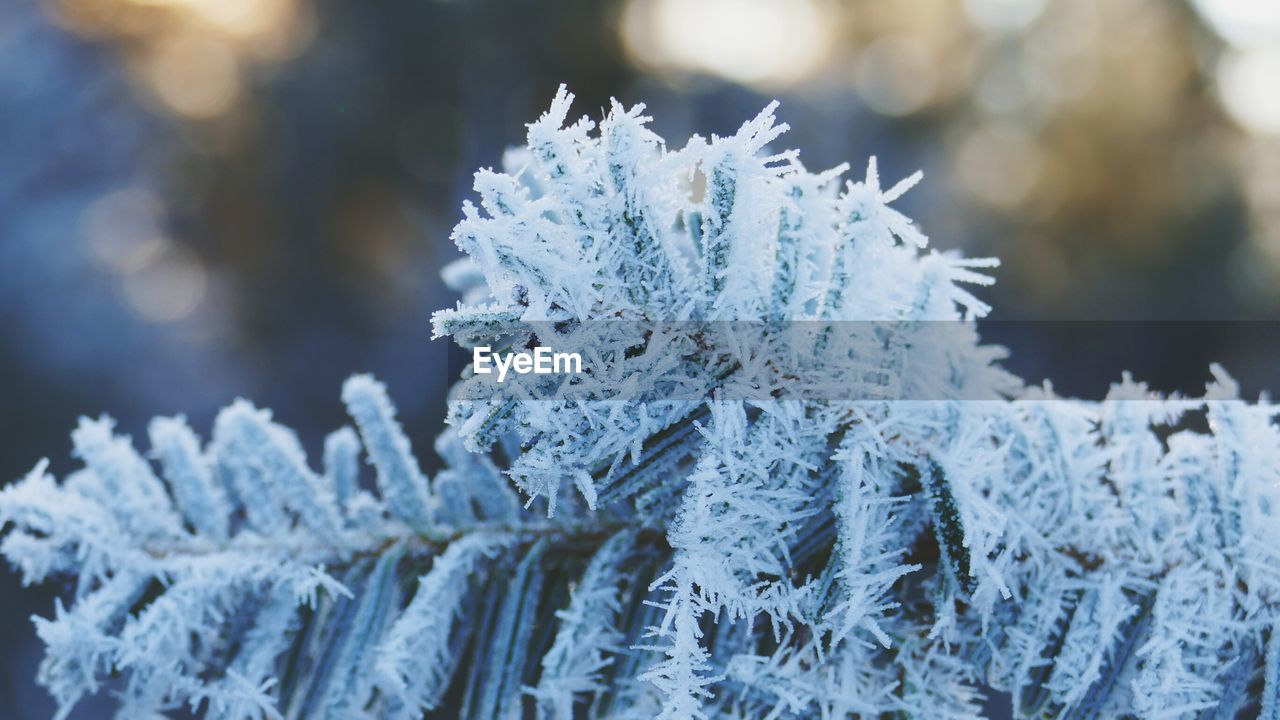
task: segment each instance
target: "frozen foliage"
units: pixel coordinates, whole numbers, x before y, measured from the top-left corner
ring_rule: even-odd
[[[1273,404],[1243,402],[1231,378],[1216,366],[1202,398],[1160,397],[1126,376],[1100,404],[1062,399],[1001,372],[998,349],[981,347],[972,320],[989,309],[968,290],[993,263],[926,251],[928,239],[891,205],[918,177],[883,189],[873,160],[861,181],[842,181],[846,168],[810,174],[793,154],[765,149],[783,134],[772,105],[730,137],[693,140],[673,151],[648,129],[640,109],[615,105],[601,124],[567,120],[571,96],[562,91],[501,172],[482,170],[454,237],[468,256],[444,271],[465,302],[435,316],[435,331],[466,346],[568,341],[589,324],[615,320],[587,366],[621,355],[676,379],[618,399],[630,377],[539,378],[538,383],[575,383],[575,396],[540,395],[543,385],[502,393],[465,378],[450,403],[450,429],[435,443],[448,468],[431,480],[423,474],[380,383],[355,376],[341,393],[359,431],[340,429],[325,441],[323,471],[312,468],[292,433],[243,400],[223,411],[204,445],[179,417],[151,425],[151,462],[105,420],[84,420],[72,437],[85,467],[59,483],[41,465],[0,495],[5,554],[31,582],[71,576],[66,602],[35,624],[49,651],[39,675],[67,713],[85,693],[114,691],[129,719],[186,707],[220,718],[710,718],[979,717],[990,693],[1011,697],[1016,717],[1280,717],[1280,438]],[[884,321],[900,328],[901,342],[874,371],[898,387],[915,383],[935,401],[744,400],[734,393],[746,356],[710,353],[701,338],[635,333],[645,323],[684,321]]]

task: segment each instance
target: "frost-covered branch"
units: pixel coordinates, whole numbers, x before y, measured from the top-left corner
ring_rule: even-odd
[[[151,425],[152,464],[105,420],[85,420],[72,437],[85,467],[58,483],[42,465],[0,495],[5,554],[31,582],[71,576],[75,586],[37,630],[49,649],[39,677],[67,712],[83,695],[111,687],[130,717],[188,706],[215,717],[716,718],[980,718],[986,693],[1007,693],[1019,718],[1278,716],[1280,677],[1280,407],[1243,401],[1229,374],[1213,366],[1201,397],[1162,397],[1125,375],[1102,403],[1064,399],[1007,374],[972,322],[990,308],[972,292],[996,263],[930,251],[928,238],[892,205],[920,176],[883,188],[874,159],[859,180],[845,180],[846,166],[811,174],[794,153],[771,150],[785,132],[771,105],[732,134],[670,148],[648,128],[643,108],[614,105],[600,123],[568,117],[572,97],[563,89],[499,171],[481,170],[453,238],[468,256],[443,271],[463,302],[434,316],[435,334],[504,352],[540,345],[582,347],[589,371],[573,376],[519,375],[502,386],[469,371],[450,395],[449,429],[434,445],[448,467],[426,478],[380,383],[358,375],[341,392],[355,423],[327,437],[322,471],[310,466],[296,436],[243,400],[219,415],[207,446],[178,418]]]

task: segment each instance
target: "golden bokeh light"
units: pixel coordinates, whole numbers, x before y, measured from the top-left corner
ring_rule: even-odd
[[[128,304],[138,316],[149,322],[174,322],[188,317],[199,307],[205,296],[207,287],[207,276],[204,267],[197,257],[180,245],[168,244],[164,252],[151,263],[123,276],[122,292]]]
[[[169,108],[179,114],[194,118],[211,118],[223,114],[238,101],[241,91],[241,80],[236,56],[227,44],[217,39],[203,35],[183,34],[163,38],[153,47],[145,63],[147,77],[158,98]]]
[[[873,42],[859,54],[855,72],[855,84],[866,104],[880,114],[891,116],[905,116],[919,111],[934,97],[938,82],[936,70],[937,64],[928,45],[914,35],[888,36]]]
[[[987,30],[1009,32],[1024,30],[1039,17],[1046,5],[1046,0],[964,0],[963,4],[967,14],[974,23]]]
[[[630,0],[624,8],[621,29],[624,48],[636,63],[660,72],[687,72],[704,73],[763,88],[776,88],[803,80],[821,67],[833,44],[831,6],[811,0],[700,0],[694,3],[683,0]]]
[[[1228,43],[1236,47],[1252,47],[1275,46],[1280,40],[1280,4],[1271,0],[1193,0],[1192,4],[1213,29]]]
[[[163,251],[165,243],[160,225],[160,216],[163,210],[161,203],[152,193],[140,188],[127,188],[106,194],[90,205],[81,218],[81,232],[91,258],[104,267],[115,272],[124,273],[136,271],[150,263]]]
[[[306,0],[49,0],[59,21],[78,34],[115,41],[128,60],[127,64],[166,110],[194,120],[212,120],[227,116],[245,100],[243,89],[248,74],[261,64],[286,61],[308,45],[315,33],[314,17]]]
[[[149,322],[175,322],[190,316],[204,300],[208,283],[207,272],[203,263],[192,251],[170,239],[164,228],[164,206],[154,194],[144,188],[130,187],[108,193],[91,204],[80,219],[81,232],[90,258],[118,276],[119,287],[125,303],[136,315]]]
[[[1219,94],[1224,107],[1235,120],[1246,129],[1255,133],[1280,136],[1280,43],[1276,47],[1264,48],[1232,49],[1226,52],[1219,62],[1216,74]]]
[[[1002,209],[1015,208],[1031,194],[1040,175],[1041,165],[1040,151],[1031,135],[1023,129],[1012,125],[984,125],[971,131],[957,144],[952,161],[957,185],[980,202]]]

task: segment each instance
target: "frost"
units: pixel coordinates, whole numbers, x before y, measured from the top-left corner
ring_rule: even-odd
[[[380,382],[356,375],[341,390],[354,424],[326,438],[322,470],[312,468],[296,435],[244,400],[222,411],[206,444],[179,418],[155,420],[144,455],[106,419],[83,420],[72,439],[84,467],[58,482],[43,463],[0,494],[3,552],[29,582],[71,578],[66,594],[36,628],[48,651],[38,675],[66,715],[85,694],[112,692],[129,718],[184,712],[231,718],[716,718],[981,717],[986,693],[1008,693],[1017,718],[1277,716],[1280,706],[1280,407],[1241,400],[1234,380],[1214,365],[1202,397],[1162,397],[1126,374],[1101,403],[1058,398],[1050,387],[1027,387],[1000,368],[1001,349],[982,345],[974,320],[990,309],[974,292],[995,262],[930,251],[926,235],[892,205],[921,178],[882,184],[874,159],[855,181],[844,166],[813,174],[794,152],[773,151],[785,131],[773,103],[728,137],[694,138],[675,150],[648,128],[643,108],[613,104],[602,122],[569,118],[572,97],[563,88],[500,170],[481,170],[452,238],[467,255],[443,272],[463,302],[433,316],[434,334],[508,353],[532,344],[589,346],[582,375],[511,377],[502,392],[467,372],[449,397],[448,430],[433,444],[446,468],[427,478]],[[757,340],[781,328],[803,358],[836,352],[829,385],[884,391],[862,400],[786,396],[802,378]]]
[[[392,626],[376,652],[376,668],[380,678],[379,683],[395,701],[398,716],[417,717],[425,710],[434,709],[446,688],[456,660],[450,656],[449,638],[456,617],[462,612],[461,603],[465,596],[467,579],[479,561],[503,549],[502,539],[476,534],[453,543],[445,553],[435,559],[429,573],[420,577],[412,600]]]

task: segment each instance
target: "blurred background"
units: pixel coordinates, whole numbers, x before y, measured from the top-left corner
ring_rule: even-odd
[[[428,314],[455,301],[437,271],[458,254],[447,238],[477,167],[495,165],[564,81],[578,97],[574,113],[598,116],[611,98],[648,104],[657,132],[679,146],[691,132],[728,134],[775,96],[792,131],[784,140],[814,170],[850,160],[858,177],[867,155],[876,154],[887,181],[923,168],[926,181],[898,203],[941,248],[1003,258],[996,286],[984,293],[1004,320],[1274,320],[1280,305],[1280,4],[1271,0],[728,0],[522,1],[473,0],[0,0],[0,483],[18,478],[45,456],[60,476],[73,467],[68,434],[78,415],[111,412],[124,432],[141,439],[152,415],[183,413],[204,433],[217,409],[239,395],[271,408],[315,450],[325,432],[343,423],[339,386],[350,372],[371,371],[387,382],[424,464],[436,467],[430,440],[441,426],[447,377],[444,341],[429,342]],[[47,719],[54,703],[33,681],[41,651],[27,616],[50,613],[55,587],[21,591],[15,575],[0,577],[0,716]],[[1071,352],[1035,352],[1034,344],[1013,366],[1031,380],[1072,374]],[[1178,366],[1186,349],[1134,332],[1136,343],[1156,365]],[[74,718],[106,717],[110,699],[82,703]]]

